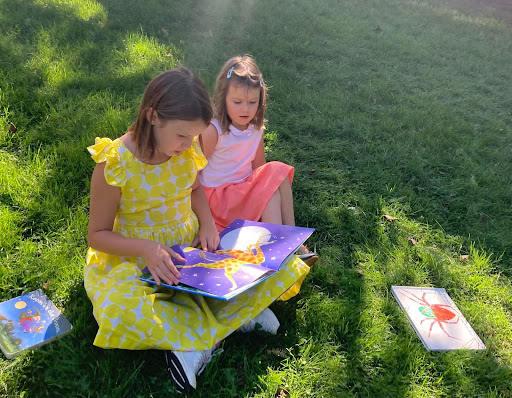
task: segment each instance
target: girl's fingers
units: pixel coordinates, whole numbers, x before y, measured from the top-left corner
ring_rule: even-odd
[[[162,278],[167,284],[172,285],[176,285],[179,283],[178,278],[180,276],[176,276],[174,272],[170,269],[168,265],[164,263],[163,262],[159,268],[160,274]],[[177,270],[171,262],[172,266],[177,273]]]
[[[220,239],[218,235],[213,239],[211,246],[211,250],[214,251],[218,248],[220,241]]]
[[[181,277],[181,276],[178,270],[174,264],[171,257],[168,257],[170,258],[164,260],[164,266],[166,273],[174,279],[176,279],[176,284],[178,283],[177,279]],[[175,252],[171,250],[173,252],[168,254],[183,262],[186,261],[180,255]]]
[[[205,239],[205,246],[203,246],[203,250],[213,252],[217,249],[219,243],[219,239],[214,237],[213,238]]]
[[[157,284],[158,285],[162,284],[161,283],[161,281],[158,275],[155,271],[151,271],[150,269],[150,272],[153,278]]]
[[[202,244],[201,239],[199,236],[199,234],[198,233],[190,245],[190,247],[193,247],[198,248],[199,246],[200,243],[201,245],[200,249],[204,249]]]
[[[158,286],[163,283],[170,284],[174,284],[174,283],[172,279],[173,275],[169,272],[165,266],[166,265],[162,263],[160,264],[159,264],[151,270],[150,268],[150,272]]]
[[[198,236],[196,236],[193,241],[191,245],[191,247],[195,247],[194,248],[198,245],[200,241]]]
[[[201,237],[201,247],[203,251],[208,251],[208,245],[207,240],[204,236],[202,239]]]
[[[169,248],[167,248],[167,251],[171,257],[181,262],[185,262],[186,261],[181,255],[177,253],[173,250]],[[174,265],[172,262],[172,261],[170,262]]]
[[[181,278],[181,274],[180,273],[173,263],[171,262],[170,266],[169,264],[168,270],[172,273],[172,277],[175,281],[175,285],[179,283],[178,279]]]

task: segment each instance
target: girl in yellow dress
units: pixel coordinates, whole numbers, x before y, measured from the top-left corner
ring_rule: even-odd
[[[197,143],[197,137],[210,123],[212,111],[208,93],[201,81],[186,67],[164,72],[151,81],[145,91],[136,120],[125,134],[118,139],[98,138],[88,149],[97,164],[91,178],[90,215],[88,234],[89,249],[84,270],[84,286],[93,305],[93,312],[99,328],[93,344],[99,347],[137,350],[150,349],[165,350],[169,370],[180,392],[196,387],[196,377],[208,362],[216,346],[227,336],[242,326],[246,329],[265,314],[269,305],[308,272],[309,267],[299,260],[291,260],[274,276],[226,302],[144,283],[138,277],[146,266],[158,283],[178,284],[180,275],[172,260],[184,260],[169,247],[176,244],[201,245],[203,250],[215,251],[220,240],[202,188],[196,178],[197,173],[208,164]],[[275,333],[278,325],[263,321],[264,328]]]

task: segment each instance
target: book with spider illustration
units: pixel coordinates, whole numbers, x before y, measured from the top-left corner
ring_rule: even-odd
[[[405,286],[392,286],[391,291],[400,306],[406,314],[411,324],[426,348],[432,351],[445,351],[461,349],[484,350],[486,347],[449,296],[444,288],[417,287]]]
[[[162,283],[162,286],[225,300],[234,297],[276,273],[287,260],[293,256],[300,245],[313,233],[314,229],[302,227],[264,223],[237,219],[221,232],[219,246],[215,252],[206,252],[196,248],[179,245],[170,247],[185,259],[184,263],[173,261],[181,274],[178,286],[169,285]],[[156,283],[146,267],[140,279],[150,283]],[[303,266],[297,263],[297,267]]]
[[[35,348],[48,343],[55,339],[64,335],[71,331],[72,326],[69,322],[55,306],[42,290],[37,290],[0,303],[0,348],[7,358],[12,358],[22,353],[23,351]]]

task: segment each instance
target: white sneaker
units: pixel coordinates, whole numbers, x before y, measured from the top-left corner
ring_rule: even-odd
[[[246,333],[247,332],[255,331],[257,323],[261,326],[261,330],[275,335],[280,325],[279,321],[273,312],[268,308],[264,310],[254,318],[249,321],[238,329],[238,331]]]
[[[173,379],[176,383],[178,388],[178,392],[182,393],[196,388],[196,376],[202,372],[213,356],[222,352],[222,349],[215,348],[202,351],[166,351],[165,356],[167,364],[167,369]]]

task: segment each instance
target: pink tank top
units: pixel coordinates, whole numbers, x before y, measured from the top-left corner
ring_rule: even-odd
[[[256,130],[254,126],[250,125],[246,130],[239,130],[230,124],[230,131],[226,134],[222,134],[218,121],[214,119],[211,123],[216,127],[218,135],[218,142],[212,154],[208,159],[208,164],[199,174],[200,181],[203,186],[212,187],[216,187],[228,183],[238,183],[244,181],[252,173],[252,161],[254,160],[257,149],[263,133],[263,130]]]

